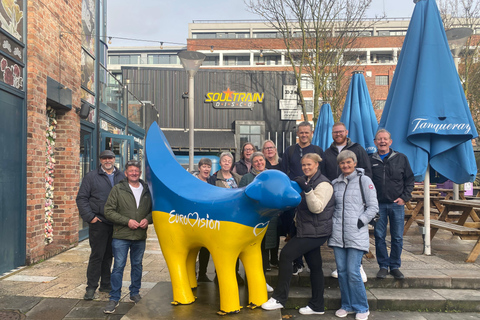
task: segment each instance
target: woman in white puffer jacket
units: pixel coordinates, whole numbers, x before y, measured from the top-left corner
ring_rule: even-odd
[[[337,317],[345,317],[349,314],[356,313],[356,320],[368,320],[369,308],[365,288],[360,273],[360,267],[363,254],[369,251],[369,241],[368,222],[372,220],[378,211],[378,205],[375,188],[371,179],[364,174],[364,170],[356,167],[357,161],[355,153],[346,149],[338,155],[337,161],[342,172],[338,178],[332,181],[335,200],[335,209],[333,217],[333,229],[328,244],[334,251],[341,294],[341,308],[335,312]]]

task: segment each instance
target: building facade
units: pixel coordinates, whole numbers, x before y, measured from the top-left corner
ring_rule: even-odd
[[[0,82],[0,139],[2,166],[0,176],[0,274],[26,264],[31,264],[54,255],[75,245],[88,234],[88,227],[79,217],[75,199],[83,175],[97,166],[99,151],[108,148],[116,153],[118,166],[122,167],[127,159],[141,157],[143,150],[145,104],[135,98],[121,82],[115,82],[118,92],[107,89],[112,77],[106,69],[106,11],[105,0],[36,1],[14,0],[0,3],[0,63],[2,75]]]

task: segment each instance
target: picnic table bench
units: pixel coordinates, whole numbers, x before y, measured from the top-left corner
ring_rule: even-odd
[[[430,235],[432,240],[439,229],[447,230],[458,236],[464,240],[477,240],[473,248],[465,261],[468,262],[475,262],[480,252],[480,229],[469,226],[467,219],[470,218],[473,220],[473,225],[480,225],[480,220],[474,208],[480,209],[480,201],[472,200],[440,200],[440,203],[444,206],[437,220],[430,220],[430,227],[431,230]],[[454,223],[445,221],[447,220],[450,211],[461,211],[458,221]],[[417,224],[421,225],[425,224],[424,220],[416,220]]]

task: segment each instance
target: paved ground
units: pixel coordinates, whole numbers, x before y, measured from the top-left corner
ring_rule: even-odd
[[[37,320],[74,319],[119,319],[135,305],[128,301],[128,288],[130,277],[128,264],[125,271],[121,305],[114,315],[107,316],[101,311],[108,300],[108,293],[98,293],[94,301],[83,301],[86,285],[86,268],[90,250],[88,240],[82,242],[76,247],[40,263],[20,269],[0,277],[0,319],[32,319]],[[421,274],[433,278],[454,276],[467,279],[480,278],[480,263],[465,263],[464,261],[468,253],[474,245],[474,241],[459,240],[446,232],[439,232],[432,242],[432,256],[422,255],[422,238],[416,227],[412,227],[405,238],[402,270],[407,278]],[[145,253],[141,295],[144,296],[160,282],[166,282],[170,280],[167,268],[153,228],[149,228],[149,236]],[[480,319],[480,314],[472,313],[451,314],[447,313],[438,314],[424,312],[420,313],[413,312],[405,313],[385,312],[373,312],[369,319],[433,319],[437,320],[450,319]],[[332,250],[323,246],[324,268],[326,274],[335,268]],[[364,259],[364,267],[368,276],[373,278],[378,270],[375,259]],[[303,318],[294,310],[284,311],[284,317]],[[333,313],[329,311],[322,319],[334,319]],[[210,277],[213,278],[213,267],[210,263]],[[429,310],[426,305],[424,310]]]

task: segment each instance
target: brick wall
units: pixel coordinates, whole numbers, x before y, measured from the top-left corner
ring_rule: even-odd
[[[81,23],[81,0],[43,0],[42,2],[34,1],[27,1],[27,65],[28,71],[27,82],[27,220],[26,241],[27,263],[29,264],[48,257],[76,244],[78,240],[78,214],[75,203],[75,199],[79,182],[79,160],[80,120],[74,109],[80,106],[80,91],[81,81],[80,77]],[[72,89],[72,110],[63,115],[58,115],[57,138],[55,148],[56,163],[54,188],[53,243],[46,245],[44,239],[45,165],[46,161],[45,150],[45,134],[47,126],[46,106],[47,84],[47,76]]]

